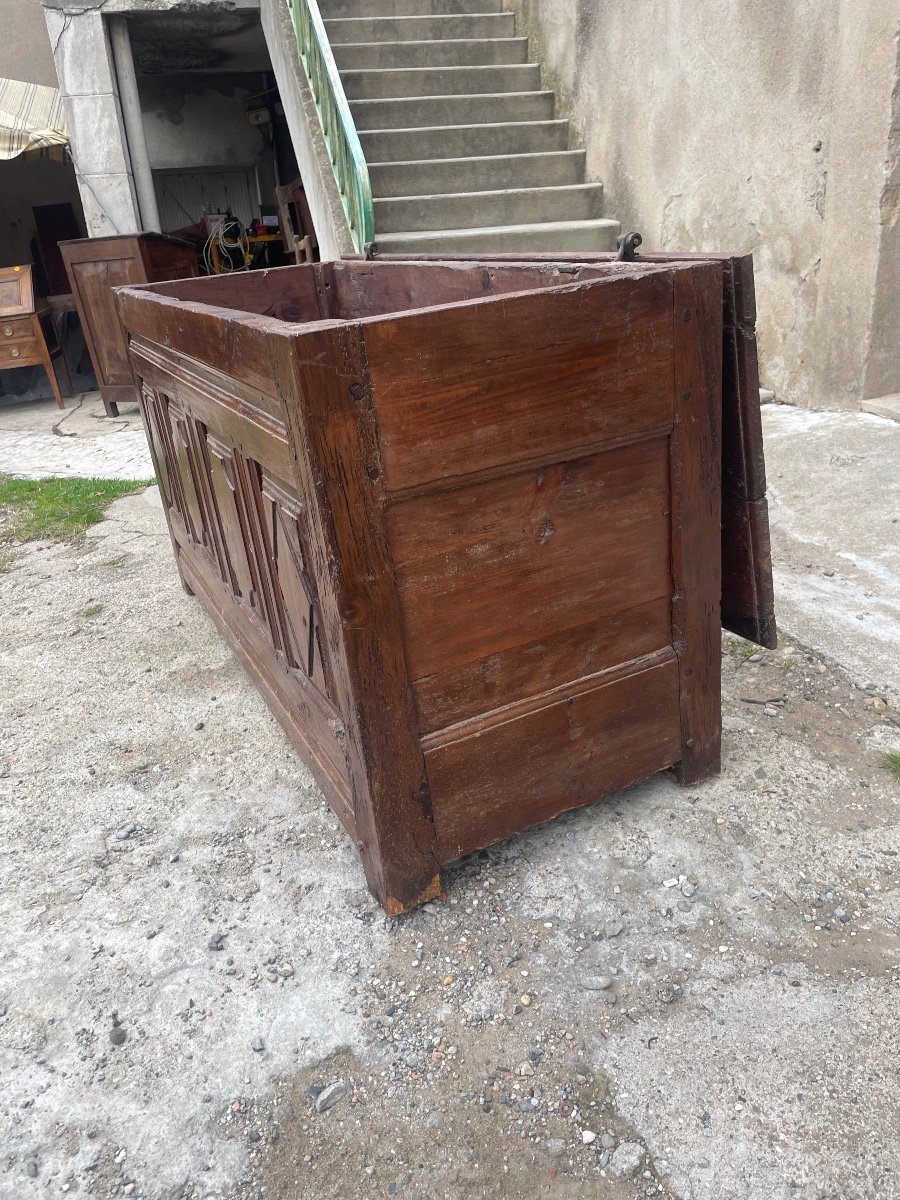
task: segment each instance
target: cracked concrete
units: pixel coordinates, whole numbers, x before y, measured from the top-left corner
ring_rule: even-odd
[[[117,418],[106,416],[98,391],[66,399],[66,408],[61,412],[52,401],[23,403],[5,402],[0,406],[0,472],[32,478],[55,476],[92,476],[117,479],[152,480],[154,472],[137,405],[122,405]]]
[[[389,922],[368,895],[353,847],[200,606],[180,590],[155,488],[117,502],[80,548],[27,546],[0,579],[3,752],[0,761],[0,1121],[0,1197],[6,1200],[61,1194],[176,1200],[374,1200],[379,1196],[578,1200],[899,1200],[897,1120],[900,953],[900,789],[881,761],[900,748],[897,663],[882,636],[893,602],[884,577],[839,555],[894,566],[866,550],[890,495],[879,425],[841,425],[823,450],[824,426],[767,409],[783,627],[810,635],[767,654],[729,636],[724,653],[725,763],[720,779],[684,790],[663,776],[475,856],[447,873],[448,901]],[[888,616],[881,622],[815,622],[798,583],[835,563],[863,572]],[[830,448],[846,458],[822,473],[850,489],[825,509],[808,476],[829,459]],[[346,1091],[328,1112],[315,1112],[318,1089],[341,1079]],[[870,512],[846,521],[840,542],[831,527],[850,496]],[[882,481],[857,495],[856,478]]]

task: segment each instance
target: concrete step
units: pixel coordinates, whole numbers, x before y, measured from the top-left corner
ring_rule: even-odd
[[[357,44],[339,44],[331,47],[339,70],[391,69],[425,67],[430,68],[511,64],[527,63],[528,38],[503,37],[479,39],[451,39],[426,41],[372,42]]]
[[[470,15],[411,16],[389,17],[362,17],[327,19],[325,24],[331,46],[348,43],[427,41],[446,39],[485,39],[515,36],[515,17],[513,13],[479,13]]]
[[[471,157],[377,164],[370,164],[370,177],[374,195],[380,198],[457,193],[462,189],[467,192],[528,187],[556,186],[583,182],[585,178],[585,152],[580,150],[537,154]]]
[[[360,140],[368,163],[428,160],[445,157],[452,158],[525,154],[568,149],[569,122],[555,120],[540,122],[519,122],[438,127],[426,127],[403,130],[383,130],[360,133]]]
[[[341,76],[348,100],[363,99],[450,95],[532,91],[540,89],[540,66],[535,64],[449,67],[439,69],[353,70],[342,71]]]
[[[502,0],[318,0],[321,13],[324,19],[341,18],[440,15],[485,14],[494,14],[502,12]]]
[[[445,253],[449,254],[559,251],[607,251],[615,249],[615,240],[621,229],[620,222],[606,219],[492,227],[488,228],[418,232],[398,232],[381,236],[376,233],[376,248],[383,253]]]
[[[533,92],[462,96],[412,97],[393,99],[354,101],[350,106],[357,129],[363,131],[382,129],[406,129],[423,126],[551,120],[554,116],[555,95],[551,90]]]
[[[506,224],[529,224],[589,220],[602,215],[603,190],[600,184],[578,184],[568,186],[511,190],[375,199],[375,224],[379,239],[385,234],[426,231],[438,228],[445,230],[495,227]]]

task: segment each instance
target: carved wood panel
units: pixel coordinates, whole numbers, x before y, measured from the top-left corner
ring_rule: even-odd
[[[303,505],[289,486],[253,458],[244,455],[219,434],[212,433],[192,410],[182,385],[178,401],[144,381],[141,385],[142,406],[163,501],[177,529],[181,530],[186,543],[181,551],[213,559],[228,595],[267,640],[285,670],[302,675],[325,697],[332,698],[319,624],[317,593],[306,550]]]
[[[261,479],[261,497],[264,516],[263,528],[267,541],[268,557],[273,567],[274,594],[283,641],[284,652],[291,669],[301,671],[325,694],[329,695],[322,645],[316,589],[308,563],[302,519],[302,505],[287,489],[270,475],[263,473]]]

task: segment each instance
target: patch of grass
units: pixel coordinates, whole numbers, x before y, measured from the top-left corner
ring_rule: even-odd
[[[0,542],[51,541],[79,541],[90,526],[102,520],[107,506],[120,497],[148,486],[150,481],[127,481],[92,478],[56,478],[36,481],[0,476]]]
[[[83,618],[91,618],[98,615],[103,611],[104,607],[103,603],[96,603],[90,605],[83,610],[82,615]]]
[[[900,782],[900,753],[887,753],[882,760],[882,766],[892,774]]]

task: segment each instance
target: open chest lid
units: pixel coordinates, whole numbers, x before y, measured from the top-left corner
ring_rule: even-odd
[[[700,253],[640,254],[633,262],[634,270],[651,264],[714,261],[723,266],[722,501],[722,627],[766,648],[774,648],[777,643],[769,525],[759,390],[759,375],[755,329],[756,313],[752,255],[745,254]],[[612,253],[544,253],[531,255],[502,254],[440,255],[374,255],[378,261],[459,262],[494,264],[520,262],[590,265],[616,262],[617,272],[629,267]]]

